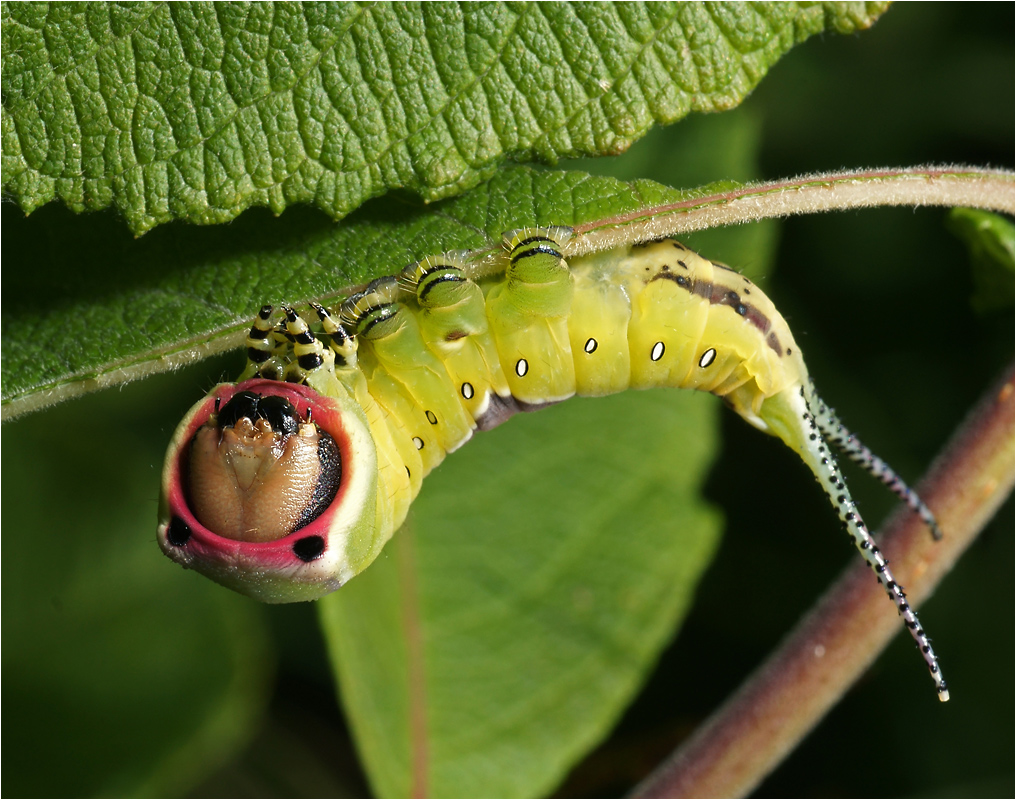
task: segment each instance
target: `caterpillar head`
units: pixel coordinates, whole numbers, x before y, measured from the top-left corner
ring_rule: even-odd
[[[238,384],[220,384],[190,410],[178,427],[171,442],[164,467],[157,538],[164,553],[185,567],[191,568],[232,589],[269,603],[316,599],[338,588],[373,559],[377,485],[376,451],[362,409],[347,397],[323,396],[309,387],[258,378]]]

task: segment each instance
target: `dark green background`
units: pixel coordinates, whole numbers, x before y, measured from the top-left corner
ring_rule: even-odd
[[[26,676],[5,651],[4,794],[175,793],[250,795],[362,794],[366,790],[335,700],[311,606],[222,610],[223,620],[245,619],[246,629],[216,629],[216,608],[242,602],[166,565],[166,585],[148,586],[147,601],[182,631],[179,649],[150,655],[136,686],[154,686],[170,707],[177,696],[200,697],[213,709],[226,685],[256,712],[262,684],[279,662],[264,723],[242,722],[251,744],[195,786],[200,770],[173,726],[151,731],[139,710],[132,730],[95,742],[102,716],[114,713],[101,684],[102,657],[83,675],[74,660],[93,646],[107,658],[145,648],[144,633],[117,619],[118,641],[88,641],[85,624],[59,629],[49,590],[73,565],[109,569],[111,592],[129,585],[131,564],[161,558],[147,533],[143,543],[114,535],[129,510],[108,506],[122,485],[124,501],[147,503],[153,521],[162,451],[179,416],[212,383],[239,371],[239,355],[85,398],[3,427],[6,550],[3,565],[4,645],[38,642],[41,668]],[[814,38],[781,61],[743,107],[727,115],[691,118],[671,129],[655,131],[622,158],[582,166],[687,187],[717,179],[773,178],[844,167],[963,163],[1013,168],[1013,5],[901,4],[864,35]],[[768,291],[791,325],[823,395],[867,442],[909,479],[921,473],[984,386],[1012,355],[1012,310],[976,317],[967,302],[972,286],[964,247],[944,230],[945,210],[878,210],[796,219],[783,223]],[[759,790],[760,796],[1004,795],[1014,793],[1011,647],[1013,583],[1012,500],[921,612],[946,668],[955,699],[941,707],[909,642],[901,637],[807,741]],[[728,534],[680,636],[612,737],[575,769],[562,794],[622,794],[720,702],[771,649],[852,555],[823,496],[788,449],[724,414],[725,446],[707,493],[727,514]],[[31,263],[32,228],[67,212],[48,206],[26,221],[10,204],[3,205],[5,301],[45,302],[47,275],[9,275],[9,265]],[[747,150],[731,154],[730,175],[700,174],[686,152],[719,135],[741,137]],[[857,501],[874,525],[892,505],[889,497],[862,475],[851,475]],[[233,669],[220,675],[189,675],[188,661],[218,647]],[[142,707],[135,686],[111,694],[124,709]],[[691,244],[710,254],[726,234],[722,230],[697,237]],[[213,729],[202,753],[233,739]],[[119,221],[100,217],[94,223],[123,236]],[[272,225],[270,214],[254,210],[256,225]],[[754,130],[761,136],[756,160],[751,154]],[[87,621],[87,597],[73,610]],[[262,625],[275,642],[261,646]]]

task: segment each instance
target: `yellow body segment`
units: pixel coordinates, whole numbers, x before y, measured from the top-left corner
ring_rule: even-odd
[[[187,496],[171,483],[180,462],[170,460],[163,492],[177,503],[178,515],[160,522],[160,543],[180,563],[193,564],[200,549],[214,579],[263,597],[301,599],[331,590],[367,567],[405,519],[426,475],[479,429],[491,429],[519,411],[530,411],[578,394],[591,396],[661,386],[702,390],[718,395],[751,424],[784,440],[814,472],[857,548],[878,576],[920,649],[943,700],[949,696],[930,643],[858,513],[826,443],[828,437],[903,498],[937,532],[933,514],[889,468],[849,434],[813,391],[803,359],[784,319],[760,289],[739,273],[703,258],[670,238],[567,260],[568,228],[514,230],[504,235],[503,272],[477,282],[469,279],[470,266],[461,254],[445,253],[408,266],[398,277],[381,278],[343,302],[337,321],[330,310],[313,305],[321,325],[317,335],[292,308],[284,307],[285,319],[273,327],[270,305],[262,308],[247,338],[248,366],[243,375],[259,393],[241,390],[216,424],[219,406],[187,444],[192,453],[190,498],[199,498],[203,518],[216,530],[195,532],[183,518]],[[248,468],[218,461],[223,442],[227,458],[239,462],[253,447],[268,464],[267,448],[284,441],[286,465],[263,498],[241,497],[246,516],[239,524],[221,486],[246,488]],[[319,463],[334,464],[311,443],[319,441],[345,442],[343,471],[352,466],[346,491],[316,505],[321,490]],[[281,379],[306,385],[331,402],[271,422],[281,403],[265,386]],[[249,580],[228,549],[237,538],[272,546],[293,536],[292,553],[272,550],[274,561],[247,550]],[[315,439],[318,416],[333,428],[328,439]],[[307,443],[289,437],[289,429],[307,431]],[[274,498],[295,498],[286,514]],[[297,592],[286,588],[293,574],[303,582]],[[290,394],[297,405],[309,403],[303,394]],[[292,486],[306,473],[308,486]],[[217,535],[232,544],[215,545]]]
[[[672,239],[566,260],[560,254],[561,244],[540,230],[511,233],[506,273],[477,285],[465,279],[455,257],[434,257],[407,267],[400,278],[401,286],[380,282],[344,304],[343,321],[360,329],[358,370],[380,415],[368,414],[373,429],[384,425],[376,439],[387,495],[394,493],[390,535],[402,521],[425,476],[479,427],[491,427],[516,412],[563,400],[573,395],[599,396],[636,388],[663,386],[700,389],[725,397],[730,405],[756,427],[770,429],[760,414],[766,399],[805,382],[807,374],[786,324],[763,292],[738,273],[705,260]]]

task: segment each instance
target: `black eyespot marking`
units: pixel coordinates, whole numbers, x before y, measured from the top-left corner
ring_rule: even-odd
[[[528,372],[529,367],[528,362],[524,359],[519,359],[515,366],[515,370],[516,374],[520,377],[524,377]]]
[[[167,540],[173,545],[177,547],[183,547],[188,541],[192,534],[192,531],[184,521],[178,517],[173,517],[167,532]]]
[[[597,340],[591,337],[586,342],[583,349],[588,354],[594,353],[598,346]]]
[[[436,415],[432,411],[428,410],[425,413],[428,420],[432,425],[436,425],[438,421]]]
[[[474,389],[472,385],[465,381],[462,385],[461,390],[462,395],[466,400],[474,398]]]
[[[267,420],[275,432],[289,435],[297,432],[298,426],[297,412],[290,402],[281,396],[270,395],[261,397],[257,404],[257,412],[258,416]]]
[[[219,414],[218,423],[220,428],[233,426],[241,419],[246,417],[252,420],[256,418],[256,413],[259,397],[251,391],[243,391],[235,394],[222,409]]]
[[[333,438],[325,430],[318,429],[318,456],[320,471],[311,499],[294,526],[295,531],[309,524],[323,514],[335,499],[341,484],[342,474],[342,466],[341,453]]]
[[[305,562],[310,562],[320,557],[323,553],[325,549],[325,540],[322,536],[312,535],[298,540],[293,546],[293,552],[299,559]]]
[[[652,361],[656,362],[660,360],[664,354],[665,350],[665,345],[662,341],[656,343],[653,347],[650,356]]]
[[[235,426],[241,419],[246,417],[252,421],[259,419],[266,419],[277,434],[290,435],[298,430],[298,418],[296,410],[288,400],[278,395],[259,396],[249,391],[243,391],[235,394],[219,413],[218,424],[220,428]]]

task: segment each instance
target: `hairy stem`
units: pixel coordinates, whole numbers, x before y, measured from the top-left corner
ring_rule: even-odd
[[[1015,175],[1011,172],[963,167],[929,167],[902,169],[863,170],[810,176],[751,185],[718,192],[706,192],[693,199],[670,205],[648,207],[632,213],[579,225],[565,255],[573,256],[692,231],[783,216],[881,206],[963,206],[1013,214],[1016,209]],[[0,406],[0,417],[3,421],[76,396],[178,368],[225,351],[241,347],[249,322],[234,323],[152,351],[139,352],[128,358],[105,363],[85,373],[65,376],[9,401]],[[467,274],[475,280],[504,270],[503,249],[497,246],[472,252]],[[334,296],[312,298],[293,298],[293,302],[310,299],[328,303]],[[350,292],[363,287],[347,287]]]
[[[864,563],[856,560],[773,654],[712,717],[633,792],[636,797],[730,797],[747,795],[780,763],[862,673],[902,627]],[[988,389],[917,487],[920,494],[935,511],[945,534],[943,541],[934,542],[922,522],[902,504],[877,537],[915,606],[928,597],[1013,489],[1014,472],[1014,370],[1011,362],[1003,376]]]
[[[653,207],[576,227],[576,235],[569,252],[575,254],[607,249],[628,243],[687,233],[703,229],[755,221],[770,218],[830,211],[889,206],[935,206],[970,207],[1011,214],[1016,213],[1016,195],[1013,172],[965,167],[914,167],[916,168],[863,170],[809,175],[791,179],[753,184],[665,206]]]

